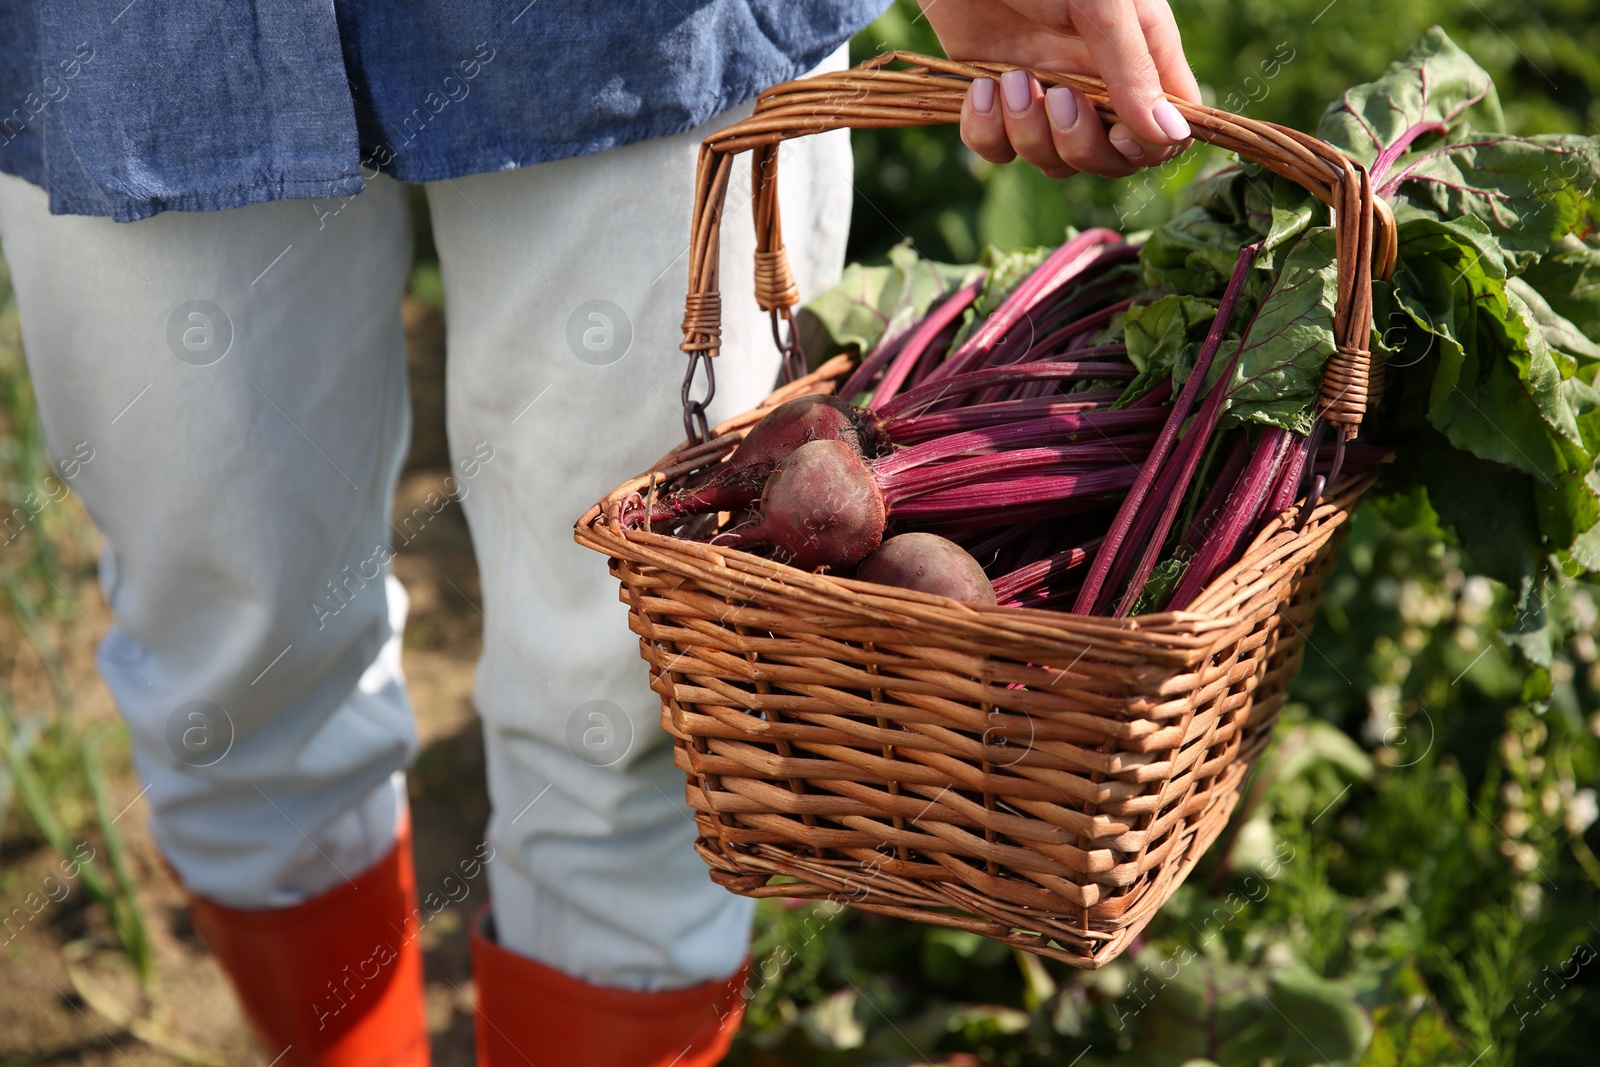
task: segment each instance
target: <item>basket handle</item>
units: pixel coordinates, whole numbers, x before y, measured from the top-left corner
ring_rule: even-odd
[[[958,62],[891,50],[848,70],[779,84],[760,95],[752,116],[713,133],[702,142],[697,168],[682,349],[689,357],[682,393],[686,434],[696,445],[710,436],[705,410],[715,391],[713,360],[720,348],[721,307],[718,276],[720,227],[734,155],[752,150],[753,210],[756,234],[755,294],[758,305],[770,315],[780,348],[792,359],[795,333],[791,310],[800,298],[783,244],[777,194],[777,146],[784,140],[841,128],[900,127],[958,122],[967,84],[1017,67],[1007,64]],[[1331,207],[1335,223],[1338,289],[1334,329],[1337,349],[1326,365],[1317,414],[1339,427],[1345,439],[1355,436],[1366,410],[1373,359],[1367,345],[1371,329],[1371,280],[1392,273],[1396,252],[1395,224],[1386,204],[1374,195],[1366,168],[1324,142],[1291,129],[1168,97],[1188,122],[1196,138],[1232,152],[1298,184]],[[1093,77],[1027,68],[1044,86],[1067,85],[1081,92],[1104,118],[1115,119],[1103,82]],[[696,375],[704,369],[705,396],[693,397]],[[888,69],[896,61],[910,65],[904,69]]]

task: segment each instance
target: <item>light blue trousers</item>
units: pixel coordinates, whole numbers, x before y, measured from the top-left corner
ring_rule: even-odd
[[[283,201],[216,213],[169,213],[133,224],[48,214],[43,191],[0,176],[0,230],[51,454],[105,536],[100,578],[116,624],[98,649],[99,667],[129,725],[158,843],[190,891],[240,908],[286,907],[338,885],[384,856],[404,806],[403,770],[418,748],[400,665],[405,598],[386,563],[429,519],[389,512],[410,429],[401,303],[412,239],[403,187],[380,177],[349,202]],[[481,569],[485,628],[474,698],[484,723],[492,812],[487,842],[460,841],[462,860],[486,854],[499,938],[510,948],[597,983],[649,991],[728,975],[746,952],[750,906],[709,883],[644,668],[604,559],[572,543],[571,524],[591,503],[680,440],[680,332],[696,149],[708,128],[599,155],[433,184],[426,188],[443,274],[448,332],[448,430],[454,469],[437,491],[461,496]],[[786,242],[804,296],[838,279],[849,222],[851,157],[844,133],[786,143],[780,182]],[[725,321],[715,420],[749,407],[771,387],[777,363],[767,321],[753,301],[748,165],[735,177],[722,230]]]

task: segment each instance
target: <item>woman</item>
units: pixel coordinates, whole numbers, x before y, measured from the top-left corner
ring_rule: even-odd
[[[501,6],[264,0],[248,5],[43,0],[0,8],[0,229],[49,447],[76,489],[105,535],[101,580],[115,620],[97,660],[131,732],[156,838],[273,1062],[357,1067],[428,1062],[403,772],[417,745],[399,665],[406,596],[386,564],[429,516],[388,514],[409,431],[400,307],[411,246],[404,182],[425,183],[448,315],[449,491],[462,501],[479,559],[486,626],[475,699],[484,723],[493,814],[485,843],[460,843],[464,877],[486,868],[493,903],[473,925],[479,1064],[700,1065],[719,1061],[738,1025],[751,904],[706,879],[655,704],[604,567],[570,541],[570,524],[602,489],[645,467],[678,433],[676,336],[695,149],[707,131],[745,115],[759,89],[810,70],[842,67],[844,41],[876,15],[882,0],[512,3]],[[1016,73],[972,85],[961,118],[965,142],[990,161],[1021,157],[1050,174],[1124,175],[1180,151],[1190,131],[1162,93],[1199,98],[1164,0],[926,0],[926,15],[951,55],[1103,74],[1121,120],[1107,129],[1079,95]],[[850,206],[849,140],[843,131],[786,145],[782,197],[789,251],[803,293],[824,289],[841,270]],[[777,367],[764,320],[730,300],[718,397],[722,415],[746,408],[767,391]],[[735,203],[723,228],[729,292],[749,291],[749,206]]]

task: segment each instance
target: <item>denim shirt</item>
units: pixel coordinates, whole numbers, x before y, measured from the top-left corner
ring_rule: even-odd
[[[352,196],[374,172],[406,181],[431,181],[582,155],[688,129],[814,66],[885,7],[888,0],[341,0],[0,0],[0,169],[47,189],[52,212],[137,220],[165,210],[219,210],[273,199]]]

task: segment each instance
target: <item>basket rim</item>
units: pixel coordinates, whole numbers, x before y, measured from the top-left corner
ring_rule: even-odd
[[[1180,667],[1201,659],[1218,641],[1272,610],[1275,597],[1262,595],[1284,582],[1347,521],[1356,502],[1377,481],[1377,474],[1345,475],[1325,492],[1306,524],[1296,529],[1302,500],[1268,522],[1252,541],[1241,558],[1206,586],[1189,610],[1114,617],[1081,615],[1049,608],[972,605],[942,596],[804,570],[743,551],[622,525],[617,514],[626,498],[680,473],[706,465],[732,449],[765,412],[793,397],[830,392],[850,360],[842,355],[766,397],[755,407],[718,425],[704,445],[676,447],[644,473],[621,484],[577,521],[573,535],[579,544],[612,557],[665,570],[682,578],[728,587],[728,591],[809,601],[830,614],[854,616],[866,624],[905,625],[925,634],[930,629],[991,644],[1119,648],[1133,658]]]

